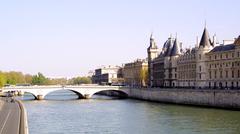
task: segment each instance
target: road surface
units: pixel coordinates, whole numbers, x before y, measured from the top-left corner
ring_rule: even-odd
[[[19,134],[20,130],[20,125],[21,111],[18,103],[16,102],[11,102],[11,99],[9,98],[0,98],[2,103],[0,109],[0,134]]]

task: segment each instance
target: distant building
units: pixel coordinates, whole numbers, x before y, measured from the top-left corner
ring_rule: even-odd
[[[92,82],[95,84],[111,84],[116,81],[117,81],[118,77],[118,75],[122,75],[118,73],[120,72],[119,71],[120,67],[118,66],[108,66],[104,67],[96,69],[94,75],[92,77]]]
[[[126,63],[124,66],[122,72],[123,70],[123,77],[126,85],[131,86],[136,86],[140,87],[141,86],[145,86],[147,85],[148,71],[148,64],[147,60],[143,59],[145,60],[138,59],[135,61],[130,63]]]
[[[177,37],[175,38],[170,37],[164,44],[162,49],[159,50],[151,34],[150,39],[150,45],[148,49],[147,48],[148,54],[149,81],[149,86],[154,87],[175,87],[198,88],[240,88],[240,36],[236,39],[232,41],[230,40],[224,40],[223,44],[219,45],[217,41],[215,36],[211,39],[208,32],[205,26],[200,42],[197,42],[194,48],[190,49],[182,50],[182,43],[178,42]]]

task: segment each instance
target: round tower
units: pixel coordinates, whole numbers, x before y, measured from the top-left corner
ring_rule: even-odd
[[[206,53],[207,53],[213,48],[213,44],[211,42],[209,34],[207,28],[205,27],[199,44],[196,53],[196,83],[195,87],[198,88],[204,88],[208,86],[207,82],[208,78],[207,73],[207,66],[206,62],[207,60]]]

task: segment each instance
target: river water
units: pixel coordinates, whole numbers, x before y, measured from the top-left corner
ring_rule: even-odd
[[[32,134],[240,134],[240,111],[233,111],[217,109],[183,106],[150,102],[128,99],[122,99],[100,96],[96,96],[92,99],[86,100],[77,100],[77,96],[73,93],[69,91],[57,91],[46,96],[46,100],[39,101],[33,100],[33,96],[29,95],[25,95],[22,99],[27,110],[28,116],[29,133]]]

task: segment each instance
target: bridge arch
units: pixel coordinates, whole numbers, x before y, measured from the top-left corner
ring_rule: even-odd
[[[28,91],[24,91],[24,94],[23,95],[27,94],[26,93],[30,94],[35,98],[33,99],[37,99],[37,97],[38,95],[32,92]]]
[[[99,94],[110,96],[112,96],[122,98],[127,98],[128,97],[128,93],[122,90],[110,89],[103,89],[98,91],[92,92],[93,93],[89,94],[89,98],[90,98],[94,95]]]
[[[57,89],[46,92],[43,94],[43,99],[49,94],[56,91],[64,91],[65,90],[70,91],[74,93],[78,96],[78,99],[80,99],[84,98],[83,94],[75,90],[66,88],[67,89],[61,88],[59,89]]]

